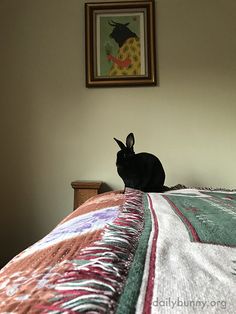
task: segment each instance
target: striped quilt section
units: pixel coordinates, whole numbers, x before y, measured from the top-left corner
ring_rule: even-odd
[[[183,218],[175,209],[179,207],[179,203],[175,204],[174,196],[181,194],[182,200],[185,196],[196,195],[200,196],[201,191],[190,189],[179,191],[172,191],[163,194],[149,193],[147,196],[152,228],[145,253],[145,261],[138,298],[132,309],[125,313],[147,314],[166,313],[178,314],[205,313],[227,313],[231,314],[235,313],[236,305],[236,248],[227,246],[200,242],[192,242],[192,238],[189,235],[189,228]],[[192,234],[198,235],[193,226]]]

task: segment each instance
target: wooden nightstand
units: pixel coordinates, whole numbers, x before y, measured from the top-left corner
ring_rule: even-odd
[[[71,184],[71,185],[74,190],[74,209],[75,209],[82,204],[91,197],[96,195],[98,194],[101,187],[102,183],[101,181],[73,181]]]

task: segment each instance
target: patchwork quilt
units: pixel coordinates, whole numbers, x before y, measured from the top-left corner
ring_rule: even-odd
[[[145,193],[132,189],[126,189],[125,193],[115,192],[104,193],[90,199],[64,219],[58,226],[42,239],[13,258],[0,272],[0,313],[50,313],[54,314],[65,313],[117,313],[121,314],[132,313],[143,314],[150,313],[236,313],[236,192],[192,189],[183,189],[160,193]]]

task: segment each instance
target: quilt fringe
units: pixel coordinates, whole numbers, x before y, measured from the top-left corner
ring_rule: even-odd
[[[125,201],[117,218],[106,226],[102,234],[101,238],[82,250],[75,260],[72,261],[71,268],[59,279],[53,284],[53,289],[56,293],[54,298],[50,300],[50,304],[37,306],[42,310],[42,313],[50,313],[54,314],[65,313],[71,314],[76,313],[114,313],[120,295],[124,287],[127,276],[132,262],[139,238],[142,233],[144,226],[143,192],[131,189],[126,189],[125,194]]]

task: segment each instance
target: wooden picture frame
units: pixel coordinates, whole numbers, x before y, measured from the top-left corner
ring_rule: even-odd
[[[90,3],[85,3],[85,33],[86,55],[86,87],[107,87],[130,86],[136,86],[157,85],[156,66],[155,26],[154,5],[154,0],[148,0],[146,1],[134,1],[112,2]]]

